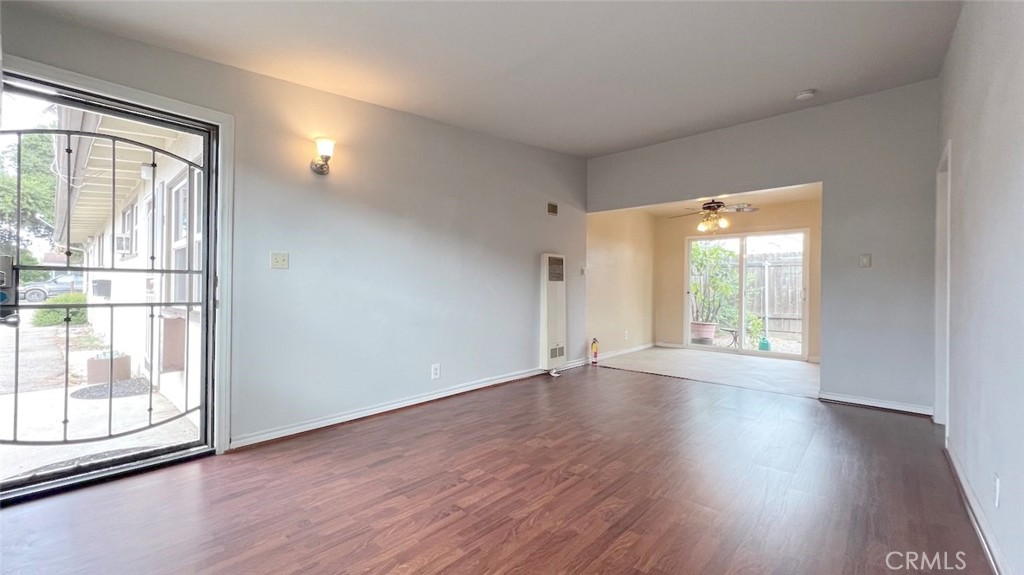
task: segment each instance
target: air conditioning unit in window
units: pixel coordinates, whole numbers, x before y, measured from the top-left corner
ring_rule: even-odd
[[[120,254],[130,254],[132,250],[131,239],[130,235],[126,234],[118,234],[115,238],[115,251]]]

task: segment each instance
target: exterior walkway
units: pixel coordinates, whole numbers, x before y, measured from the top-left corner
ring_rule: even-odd
[[[89,385],[85,383],[86,360],[98,352],[94,349],[78,350],[75,345],[70,353],[68,386],[65,390],[65,328],[61,326],[35,327],[31,324],[34,310],[22,310],[18,359],[18,394],[14,394],[15,329],[0,326],[0,440],[14,440],[15,413],[17,413],[18,441],[61,441],[64,436],[65,401],[67,401],[67,440],[97,437],[145,427],[149,420],[151,406],[153,421],[158,422],[176,416],[180,411],[158,391],[154,390],[151,404],[148,391],[128,394],[116,394],[112,401],[106,399],[106,384]],[[0,444],[0,482],[38,472],[46,472],[90,461],[103,460],[133,452],[195,442],[199,437],[198,416],[192,415],[151,429],[117,438],[78,443],[47,445]],[[81,392],[97,387],[104,388],[97,399]],[[72,344],[76,341],[75,332],[82,329],[76,326],[72,332]],[[115,385],[127,384],[131,381],[118,381]]]

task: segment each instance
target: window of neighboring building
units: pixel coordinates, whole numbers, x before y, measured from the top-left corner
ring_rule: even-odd
[[[121,234],[123,238],[120,243],[118,251],[122,253],[124,257],[134,257],[137,253],[137,239],[138,207],[137,202],[133,202],[131,205],[122,211],[121,222]]]
[[[170,269],[177,270],[189,270],[188,259],[190,242],[188,238],[189,216],[189,203],[188,199],[190,184],[189,179],[183,171],[169,187],[168,198],[168,210],[171,217],[171,224],[170,234],[171,240],[168,252]],[[170,278],[170,293],[173,301],[184,302],[189,300],[189,288],[190,276],[186,274],[172,274]]]
[[[173,274],[173,301],[178,302],[184,302],[188,300],[188,295],[187,291],[189,276],[186,274]],[[186,269],[187,265],[187,249],[183,247],[173,249],[173,259],[174,269]]]
[[[194,211],[194,222],[193,231],[197,237],[201,237],[201,233],[204,225],[203,219],[203,215],[205,211],[204,207],[203,182],[203,172],[197,170],[195,173],[195,180],[193,185],[193,189],[195,194]]]
[[[188,206],[188,190],[187,185],[184,181],[175,187],[172,194],[173,198],[173,218],[172,236],[174,241],[183,240],[187,234],[189,213]]]

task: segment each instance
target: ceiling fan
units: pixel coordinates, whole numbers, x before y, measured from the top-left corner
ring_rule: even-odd
[[[748,213],[757,211],[760,209],[748,203],[726,204],[719,200],[713,199],[704,203],[699,211],[670,217],[669,219],[699,215],[703,216],[696,229],[700,232],[712,232],[729,227],[730,223],[722,214],[729,213]]]

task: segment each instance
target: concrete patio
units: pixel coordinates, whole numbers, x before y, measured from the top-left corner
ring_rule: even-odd
[[[129,432],[176,416],[181,412],[144,378],[115,382],[111,399],[107,383],[85,385],[86,361],[97,354],[97,349],[79,349],[83,341],[90,342],[88,328],[72,327],[72,350],[68,355],[68,377],[65,389],[65,327],[32,327],[32,310],[23,310],[22,325],[19,329],[18,393],[14,394],[15,329],[0,329],[0,439],[7,441],[15,439],[15,404],[17,408],[17,441],[73,441]],[[0,480],[4,481],[42,469],[47,470],[124,455],[136,451],[193,442],[199,438],[197,416],[193,414],[162,425],[120,437],[80,443],[37,446],[37,445],[0,444]],[[68,420],[65,434],[65,400]]]

